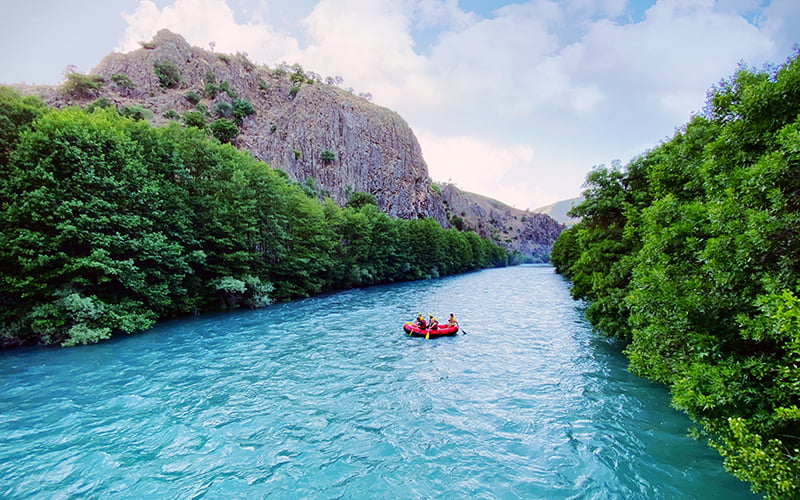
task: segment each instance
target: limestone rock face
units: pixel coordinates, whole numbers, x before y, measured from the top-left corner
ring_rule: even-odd
[[[512,207],[493,199],[477,194],[463,191],[452,185],[445,185],[442,189],[442,194],[451,222],[460,219],[456,223],[466,230],[473,230],[482,237],[489,238],[510,250],[516,250],[531,260],[541,262],[547,261],[554,242],[565,226],[546,215]]]
[[[286,70],[273,71],[253,64],[243,55],[216,54],[190,45],[179,35],[162,29],[153,40],[142,48],[127,54],[110,54],[92,72],[112,82],[118,74],[126,75],[133,81],[133,88],[124,88],[111,83],[106,91],[116,91],[115,101],[142,101],[158,118],[171,108],[180,114],[195,107],[185,96],[191,92],[203,98],[200,103],[213,114],[218,103],[232,101],[231,94],[250,102],[257,112],[244,120],[240,134],[232,143],[251,151],[254,156],[288,173],[291,179],[302,182],[311,177],[319,190],[340,204],[346,203],[349,191],[364,191],[375,195],[381,209],[390,215],[402,218],[433,217],[442,224],[447,224],[442,203],[431,190],[428,172],[418,141],[405,121],[395,112],[373,104],[338,87],[317,81],[309,84],[309,78],[292,82]],[[179,68],[182,81],[178,88],[164,89],[152,68],[164,61],[171,61]],[[213,86],[225,85],[232,93],[218,89],[215,96],[205,90],[209,83]],[[325,151],[333,153],[333,160],[322,158]]]
[[[351,192],[362,191],[373,194],[384,213],[401,218],[432,217],[444,227],[450,227],[453,216],[463,212],[467,227],[511,249],[536,258],[548,254],[560,226],[546,216],[541,216],[541,227],[529,224],[509,232],[512,219],[525,216],[498,202],[460,191],[452,185],[443,190],[433,187],[418,141],[407,123],[395,112],[372,103],[296,66],[271,69],[253,64],[242,54],[220,54],[189,45],[180,35],[163,30],[141,48],[125,54],[113,53],[104,58],[91,74],[103,77],[104,85],[91,95],[66,95],[53,88],[32,90],[53,106],[86,105],[102,97],[119,109],[137,107],[147,109],[149,120],[158,126],[189,112],[202,111],[208,124],[226,113],[237,100],[250,102],[255,112],[241,121],[239,134],[232,142],[235,146],[249,150],[255,157],[287,173],[290,179],[301,182],[311,179],[321,195],[328,196],[343,205]],[[171,86],[165,87],[154,70],[157,66],[170,68],[178,77]],[[540,220],[529,213],[527,220]],[[492,202],[505,209],[494,209]]]

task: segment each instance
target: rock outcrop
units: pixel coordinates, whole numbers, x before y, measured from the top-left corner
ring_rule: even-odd
[[[441,187],[442,195],[450,221],[462,229],[474,231],[483,237],[489,238],[510,249],[517,250],[530,260],[544,262],[548,260],[553,243],[563,229],[563,225],[546,215],[512,207],[493,199],[477,194],[463,191],[452,185],[448,184]]]
[[[454,214],[466,223],[465,227],[536,260],[546,256],[561,227],[548,217],[525,213],[484,197],[461,192],[451,185],[442,189],[433,185],[417,139],[406,122],[395,112],[370,102],[295,66],[282,65],[274,69],[255,65],[242,54],[219,54],[191,46],[179,35],[163,30],[139,49],[125,54],[114,53],[104,58],[91,73],[103,78],[104,85],[88,94],[63,93],[51,87],[31,89],[52,106],[86,105],[100,98],[120,109],[145,109],[150,121],[158,125],[199,109],[209,122],[228,112],[236,101],[250,103],[256,112],[241,119],[239,135],[231,142],[238,147],[248,149],[254,156],[287,173],[291,180],[306,182],[310,177],[319,192],[342,205],[353,191],[373,193],[384,213],[401,218],[432,217],[445,227],[450,227]],[[166,86],[153,69],[159,66],[176,78]]]

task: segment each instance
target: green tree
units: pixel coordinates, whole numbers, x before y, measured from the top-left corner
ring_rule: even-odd
[[[351,193],[346,204],[346,206],[351,208],[358,209],[366,205],[371,205],[378,206],[375,196],[370,193],[360,191],[356,191]]]
[[[46,112],[46,107],[40,99],[32,96],[23,97],[15,90],[8,87],[0,86],[0,166],[7,164],[10,153],[15,149],[20,133],[28,127],[31,122]]]
[[[204,130],[206,126],[206,122],[205,115],[200,111],[194,110],[186,111],[183,115],[183,120],[184,124],[188,127],[193,127],[202,130]]]
[[[239,133],[239,129],[233,121],[223,118],[219,118],[210,125],[211,132],[220,142],[227,143],[233,140]]]
[[[797,56],[775,71],[754,71],[744,67],[711,91],[704,115],[693,117],[673,138],[630,163],[624,171],[591,173],[586,203],[575,210],[584,220],[560,236],[552,257],[558,268],[573,280],[573,294],[592,301],[586,316],[601,330],[618,334],[631,341],[625,349],[633,372],[668,385],[675,405],[701,424],[729,470],[771,498],[794,498],[800,494],[800,392],[798,385],[798,311],[797,286],[800,276],[800,213],[797,198],[800,182],[795,174],[800,164],[800,60]]]
[[[125,121],[114,111],[99,111],[89,114],[77,109],[68,109],[57,113],[50,113],[37,120],[35,130],[23,132],[11,163],[11,179],[5,188],[17,194],[3,214],[6,225],[1,237],[3,290],[7,307],[3,313],[17,329],[5,332],[6,338],[34,336],[34,340],[46,343],[83,343],[107,337],[113,331],[133,332],[149,327],[158,315],[169,309],[169,294],[180,293],[182,279],[188,270],[179,245],[170,240],[147,213],[164,209],[164,200],[159,197],[161,180],[151,177],[142,161],[140,146],[125,135],[124,128],[135,128],[133,122]]]
[[[261,307],[276,299],[289,299],[345,287],[428,277],[505,263],[506,251],[472,233],[444,230],[433,220],[404,221],[387,217],[363,194],[358,205],[341,208],[328,199],[320,203],[314,183],[290,183],[287,175],[230,146],[208,138],[206,131],[173,123],[159,128],[119,115],[113,108],[44,110],[39,102],[0,91],[6,105],[0,109],[6,162],[1,165],[6,181],[0,185],[0,305],[0,347],[30,343],[74,345],[99,341],[114,334],[143,331],[159,318],[218,308]],[[305,188],[313,188],[314,196],[307,196]]]

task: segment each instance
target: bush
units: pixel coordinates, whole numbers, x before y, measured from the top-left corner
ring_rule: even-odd
[[[66,75],[66,81],[61,87],[61,91],[63,95],[69,95],[82,98],[89,98],[97,96],[105,81],[101,76],[95,75],[85,75],[77,73],[71,73]]]
[[[356,191],[351,194],[348,198],[348,200],[345,206],[350,207],[355,209],[359,209],[366,205],[373,205],[377,207],[378,205],[376,198],[373,194],[360,191]]]
[[[331,151],[326,149],[322,151],[321,155],[321,159],[323,163],[328,164],[332,163],[336,161],[336,155]]]
[[[189,103],[190,102],[192,105],[196,105],[201,101],[201,97],[194,91],[190,91],[183,95]]]
[[[133,106],[126,106],[120,109],[120,115],[132,118],[136,120],[145,120],[149,119],[153,117],[152,111],[146,109],[139,105]]]
[[[231,87],[229,82],[227,81],[223,81],[219,86],[219,90],[225,92],[231,99],[235,99],[239,97],[235,90]]]
[[[92,112],[98,109],[110,108],[114,107],[113,103],[107,98],[99,98],[87,106],[86,109],[88,112]]]
[[[182,82],[182,78],[180,74],[180,69],[176,63],[170,60],[166,59],[154,64],[154,72],[158,78],[161,86],[165,88],[177,88]]]
[[[233,116],[234,107],[228,102],[220,101],[215,104],[214,109],[215,114],[219,117],[225,118],[229,118]]]
[[[239,134],[239,130],[237,126],[233,121],[223,118],[219,118],[211,124],[210,128],[213,135],[221,142],[226,143],[231,141]]]
[[[460,216],[456,215],[452,215],[449,220],[452,226],[459,230],[459,231],[463,231],[465,226],[464,221]]]
[[[190,127],[194,127],[199,129],[204,130],[206,126],[205,115],[200,111],[195,110],[191,111],[188,111],[183,114],[183,121],[186,126]]]
[[[248,101],[243,99],[234,99],[232,104],[233,108],[233,115],[237,123],[241,125],[245,117],[252,115],[256,113],[256,111],[252,104]]]
[[[111,76],[111,80],[119,87],[126,90],[130,90],[136,87],[135,83],[132,81],[128,75],[122,73],[118,73]]]

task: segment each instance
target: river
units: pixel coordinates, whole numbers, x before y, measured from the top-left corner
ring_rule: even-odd
[[[577,303],[570,300],[568,283],[548,266],[518,266],[431,280],[353,290],[263,308],[163,322],[146,333],[79,348],[18,349],[0,353],[0,498],[302,498],[671,499],[752,498],[747,485],[726,474],[717,452],[685,435],[692,422],[670,407],[666,389],[629,374],[618,343],[593,335]],[[466,333],[460,336],[428,340],[404,336],[400,326],[419,312],[432,312],[442,320],[454,311]]]

